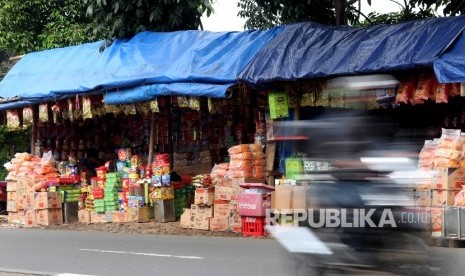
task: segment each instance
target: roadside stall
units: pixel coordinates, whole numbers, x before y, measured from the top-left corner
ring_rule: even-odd
[[[273,201],[275,208],[291,208],[294,200],[299,207],[300,192],[294,194],[288,190],[304,190],[309,181],[296,181],[304,173],[331,169],[331,165],[322,160],[312,160],[312,156],[298,155],[299,149],[294,146],[295,142],[306,138],[297,135],[276,132],[276,126],[288,124],[300,119],[313,119],[325,109],[355,108],[353,103],[348,104],[344,95],[353,90],[366,92],[367,97],[355,109],[379,109],[379,113],[393,117],[399,126],[395,139],[400,140],[419,153],[425,139],[441,138],[441,128],[458,129],[463,127],[463,100],[464,64],[462,56],[464,50],[463,37],[464,17],[454,17],[423,20],[390,25],[384,25],[362,28],[324,26],[311,23],[298,23],[291,26],[264,47],[238,76],[238,80],[269,94],[271,116],[267,121],[267,156],[266,173],[269,183],[277,183]],[[435,165],[435,177],[426,181],[412,180],[407,187],[413,202],[421,207],[441,207],[430,209],[433,220],[433,235],[443,236],[445,219],[441,219],[443,206],[453,205],[456,186],[449,192],[449,186],[437,187],[439,181],[456,184],[460,165],[443,162]],[[350,87],[350,82],[343,85],[344,76],[355,76],[366,77],[366,81],[360,81],[365,88]],[[373,74],[388,74],[399,82],[394,85],[385,83],[381,80],[370,84]],[[272,105],[277,97],[283,99],[277,108]],[[330,87],[336,82],[340,82],[340,90]],[[449,225],[459,225],[457,219]]]
[[[0,96],[12,100],[0,108],[7,111],[7,122],[12,129],[32,125],[32,154],[19,152],[7,166],[9,170],[8,201],[10,221],[32,226],[62,223],[58,218],[63,213],[64,223],[71,223],[75,218],[84,223],[111,222],[144,222],[150,220],[168,222],[180,217],[185,207],[189,209],[203,189],[194,192],[195,188],[209,187],[213,184],[210,175],[214,163],[223,163],[229,160],[227,149],[239,144],[252,145],[262,135],[259,111],[250,91],[242,87],[234,87],[235,77],[265,43],[281,32],[282,27],[266,31],[250,31],[238,33],[181,32],[167,33],[142,33],[130,40],[117,41],[102,53],[98,51],[100,44],[94,43],[28,54],[17,63],[0,84]],[[38,221],[37,217],[43,208],[50,219]],[[239,176],[253,178],[248,169],[246,173],[234,175],[239,182]],[[224,195],[228,200],[234,186],[229,186]],[[39,196],[49,200],[44,204],[40,203]],[[234,226],[240,231],[240,219]],[[229,230],[229,212],[228,223],[223,230]],[[209,224],[195,227],[209,228]],[[173,41],[184,40],[182,45]]]

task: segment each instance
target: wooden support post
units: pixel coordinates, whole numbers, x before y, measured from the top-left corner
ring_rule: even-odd
[[[274,177],[273,173],[274,169],[274,163],[276,152],[276,143],[274,142],[267,142],[266,146],[265,155],[266,158],[265,161],[266,181],[268,185],[274,186]]]
[[[153,161],[153,157],[154,151],[153,151],[155,126],[155,112],[151,111],[150,130],[149,142],[148,161],[148,167]]]
[[[31,127],[30,140],[31,154],[34,155],[36,154],[35,149],[35,144],[37,136],[37,128],[39,120],[39,109],[38,105],[34,105],[33,107],[32,105],[33,115],[33,123]]]

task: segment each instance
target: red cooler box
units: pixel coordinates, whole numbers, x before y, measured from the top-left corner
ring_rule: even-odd
[[[274,190],[274,187],[259,183],[244,183],[239,186],[247,189],[240,193],[237,198],[238,202],[238,207],[239,215],[245,217],[262,217],[266,216],[266,209],[271,208],[271,196],[270,192]]]

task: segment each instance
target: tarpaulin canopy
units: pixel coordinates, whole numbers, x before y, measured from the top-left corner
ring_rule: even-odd
[[[458,39],[454,43],[446,52],[434,61],[434,70],[439,82],[444,83],[454,83],[465,82],[465,36],[463,32]]]
[[[461,34],[465,27],[465,16],[459,16],[415,21],[390,25],[379,25],[370,27],[356,28],[345,26],[327,26],[314,23],[299,23],[288,26],[284,31],[259,51],[255,57],[239,75],[238,80],[256,84],[277,81],[292,81],[301,79],[386,72],[423,67],[432,67],[434,60],[442,54]]]
[[[207,95],[213,97],[224,97],[228,87],[234,84],[237,76],[263,46],[282,31],[283,26],[265,31],[225,32],[183,31],[163,33],[159,32],[143,32],[128,40],[117,40],[101,53],[99,50],[101,42],[92,43],[31,53],[26,55],[13,67],[0,84],[0,97],[4,99],[18,97],[24,101],[40,102],[46,99],[94,91],[108,91],[108,97],[113,97],[115,104],[166,94],[175,95],[179,88],[180,93],[195,96]],[[114,93],[118,94],[127,87],[124,97],[110,94]],[[135,88],[142,85],[142,88]]]

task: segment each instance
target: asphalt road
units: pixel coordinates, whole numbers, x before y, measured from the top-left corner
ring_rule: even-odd
[[[96,232],[51,231],[24,229],[0,229],[0,271],[40,273],[51,275],[62,273],[97,275],[229,275],[292,275],[286,267],[285,251],[272,239],[234,238],[204,237],[194,236],[164,236],[129,234],[115,234]]]
[[[271,239],[235,238],[188,236],[163,236],[132,234],[114,234],[97,232],[52,231],[48,230],[17,229],[0,229],[0,275],[40,274],[55,275],[79,274],[90,275],[252,275],[293,275],[292,263],[285,251],[277,242]],[[435,252],[443,256],[446,262],[445,268],[440,275],[465,275],[465,249],[434,248]]]

